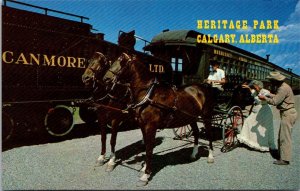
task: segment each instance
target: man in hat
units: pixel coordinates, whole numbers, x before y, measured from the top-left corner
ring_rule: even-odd
[[[266,100],[269,104],[277,106],[277,108],[280,112],[281,119],[279,133],[278,142],[278,146],[280,157],[281,158],[273,163],[279,165],[288,165],[291,160],[292,156],[292,137],[291,135],[293,126],[295,123],[297,116],[297,112],[295,108],[295,101],[293,92],[291,88],[288,84],[284,82],[285,76],[276,71],[271,73],[267,77],[270,81],[277,89],[277,93],[270,98],[263,95],[259,95],[260,100]]]
[[[208,83],[212,84],[212,87],[214,87],[220,90],[221,91],[223,91],[222,85],[225,83],[225,74],[224,70],[223,70],[219,68],[220,64],[217,60],[211,60],[210,63],[211,67],[212,65],[212,70],[209,75],[206,81]]]

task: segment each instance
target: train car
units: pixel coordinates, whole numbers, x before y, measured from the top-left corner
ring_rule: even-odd
[[[179,85],[194,82],[202,82],[209,75],[209,59],[218,60],[221,64],[220,68],[221,68],[225,71],[227,78],[227,82],[233,84],[237,84],[254,79],[260,80],[264,82],[267,88],[272,89],[272,88],[266,79],[266,77],[270,71],[277,70],[286,76],[286,82],[290,84],[295,93],[299,93],[300,87],[299,81],[300,77],[289,70],[287,70],[278,66],[273,63],[269,62],[269,56],[264,58],[247,51],[226,43],[197,43],[197,39],[198,35],[204,35],[204,34],[191,30],[164,30],[163,32],[153,37],[150,44],[145,47],[144,49],[151,52],[155,56],[166,60],[172,65],[175,78],[174,82]]]
[[[100,33],[92,33],[92,25],[83,22],[89,18],[81,16],[49,9],[19,2],[7,0],[2,6],[2,107],[2,138],[3,142],[10,139],[12,135],[30,133],[43,130],[50,135],[57,136],[63,136],[69,133],[75,124],[79,124],[87,122],[92,122],[96,120],[95,113],[91,113],[87,108],[79,107],[74,104],[76,100],[84,99],[90,97],[90,90],[85,87],[81,80],[81,77],[87,65],[87,61],[96,50],[105,53],[112,60],[122,51],[119,46],[104,40],[104,34]],[[14,7],[14,3],[24,7],[29,7],[44,12],[44,14]],[[62,15],[72,16],[72,20],[65,19],[58,16],[49,16],[50,12]]]
[[[12,139],[12,136],[30,134],[37,132],[52,136],[61,137],[67,135],[73,128],[75,124],[90,123],[95,122],[97,118],[95,112],[88,110],[88,108],[77,105],[76,102],[90,97],[92,90],[85,87],[80,78],[88,64],[88,60],[96,51],[101,52],[111,61],[116,60],[121,53],[128,50],[121,46],[104,40],[104,33],[93,33],[91,24],[83,22],[89,19],[83,16],[63,12],[12,0],[5,0],[2,6],[2,29],[3,33],[2,46],[2,139],[4,143]],[[134,51],[134,54],[147,63],[150,71],[158,74],[158,77],[164,75],[164,61],[142,52]],[[65,19],[64,16],[72,17],[72,19]],[[29,7],[30,11],[24,9]],[[119,35],[123,32],[124,31],[119,31]],[[144,39],[138,39],[146,42]],[[22,9],[18,8],[22,5]]]

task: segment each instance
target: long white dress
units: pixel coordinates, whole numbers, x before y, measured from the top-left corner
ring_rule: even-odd
[[[273,122],[273,116],[271,108],[266,101],[261,101],[258,97],[257,91],[252,94],[256,103],[256,104],[253,108],[252,112],[245,120],[241,133],[237,135],[238,140],[243,143],[252,148],[259,151],[269,151],[269,149],[275,149],[274,135]],[[259,94],[267,95],[271,93],[265,89],[261,89]]]

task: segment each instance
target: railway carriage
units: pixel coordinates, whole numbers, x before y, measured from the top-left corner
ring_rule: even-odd
[[[269,61],[269,55],[264,58],[247,51],[226,43],[197,43],[197,35],[205,35],[196,31],[190,30],[173,30],[175,31],[165,30],[152,38],[150,45],[149,43],[144,49],[151,52],[154,56],[162,58],[169,61],[172,65],[175,76],[174,82],[179,85],[186,84],[196,81],[201,82],[209,75],[209,59],[218,60],[221,64],[220,68],[221,68],[225,71],[227,78],[227,82],[237,84],[245,80],[250,80],[255,79],[263,81],[268,88],[272,88],[265,79],[270,71],[277,70],[287,77],[286,82],[290,84],[295,93],[299,92],[300,87],[299,83],[300,77],[289,70],[284,69],[270,62]]]

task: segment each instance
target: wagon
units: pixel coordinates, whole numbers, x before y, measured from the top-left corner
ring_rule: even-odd
[[[211,120],[212,127],[218,129],[221,134],[222,143],[221,152],[226,152],[230,151],[235,148],[239,145],[239,140],[238,142],[237,136],[241,131],[243,127],[245,117],[250,114],[245,108],[245,104],[254,102],[245,99],[250,99],[245,97],[244,103],[237,104],[232,98],[233,89],[229,88],[224,90],[217,98],[217,104],[213,108],[212,122]],[[190,125],[180,127],[172,129],[175,136],[175,139],[183,139],[192,136],[192,130]],[[205,131],[203,123],[203,120],[200,116],[198,119],[198,126],[203,135]],[[250,111],[251,112],[251,108]]]

